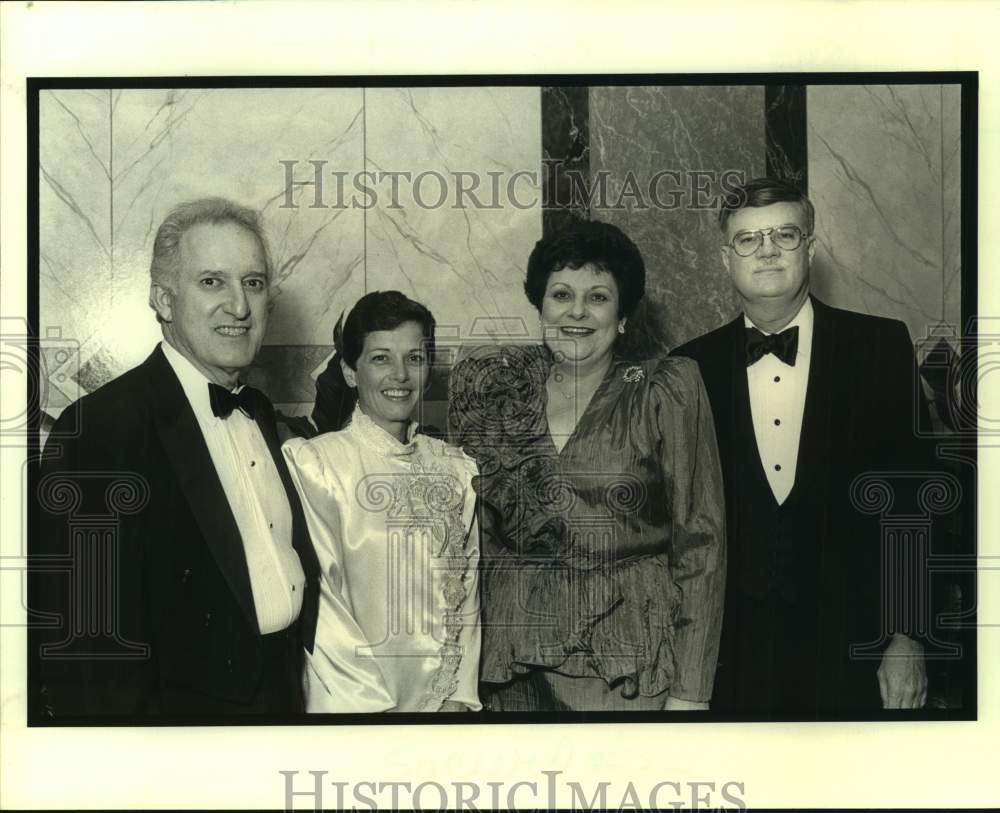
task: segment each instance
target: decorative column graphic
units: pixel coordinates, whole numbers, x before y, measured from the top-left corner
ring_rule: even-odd
[[[140,513],[147,505],[150,496],[147,482],[142,477],[126,473],[76,473],[70,475],[58,473],[47,475],[39,484],[38,492],[41,511],[67,516],[68,550],[66,556],[36,557],[35,571],[51,579],[68,574],[69,600],[66,604],[67,616],[57,622],[66,630],[66,636],[62,641],[42,646],[41,656],[46,659],[90,659],[94,660],[147,659],[150,651],[149,645],[126,640],[121,633],[122,625],[119,609],[121,582],[118,545],[121,516]],[[85,492],[102,488],[106,511],[94,514],[81,511]]]
[[[961,504],[962,488],[958,478],[947,472],[873,472],[856,478],[851,489],[852,503],[860,512],[878,517],[881,529],[880,548],[881,627],[878,640],[851,645],[850,655],[856,659],[879,659],[893,634],[901,633],[926,642],[926,658],[956,658],[962,653],[959,647],[935,637],[935,623],[931,579],[935,571],[948,572],[952,563],[951,557],[935,555],[932,549],[932,530],[936,519],[953,511]],[[917,511],[893,511],[898,496],[916,490]]]
[[[419,469],[409,473],[381,473],[367,475],[358,484],[354,496],[362,510],[385,517],[385,542],[374,541],[365,554],[373,573],[379,570],[374,564],[382,560],[384,598],[386,605],[384,637],[358,649],[358,656],[390,657],[425,656],[426,652],[413,643],[427,636],[446,637],[437,644],[448,646],[455,642],[448,639],[453,627],[457,630],[460,617],[446,618],[443,627],[434,624],[436,597],[440,596],[458,608],[459,617],[464,599],[463,580],[469,565],[464,553],[466,521],[462,514],[465,503],[464,488],[453,474],[423,471]]]

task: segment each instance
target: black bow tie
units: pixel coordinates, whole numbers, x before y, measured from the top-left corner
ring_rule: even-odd
[[[241,409],[248,417],[256,419],[258,412],[261,402],[264,397],[260,391],[245,385],[238,393],[234,393],[217,384],[209,383],[210,404],[214,415],[223,418],[228,418],[235,409]]]
[[[750,327],[746,328],[746,365],[750,366],[760,360],[764,355],[771,353],[785,363],[791,366],[795,365],[797,350],[799,328],[795,326],[776,334],[765,334],[756,328]]]

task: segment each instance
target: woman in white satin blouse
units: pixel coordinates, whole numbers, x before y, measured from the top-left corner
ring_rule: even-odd
[[[369,293],[358,302],[335,335],[343,380],[358,396],[348,425],[309,440],[291,439],[282,447],[304,507],[312,540],[322,566],[320,613],[314,650],[307,658],[305,676],[308,712],[460,711],[481,709],[477,689],[480,648],[478,585],[479,538],[474,516],[476,464],[458,449],[418,432],[412,416],[427,386],[435,323],[428,309],[395,291]]]

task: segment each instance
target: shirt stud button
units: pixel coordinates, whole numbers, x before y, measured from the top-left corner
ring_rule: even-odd
[[[775,470],[777,471],[781,471],[781,466],[780,464],[776,464],[775,466]]]
[[[775,419],[774,421],[774,425],[779,426],[781,423],[780,419]]]
[[[773,380],[776,383],[780,382],[780,376],[775,376]]]
[[[250,463],[250,466],[253,467],[255,466],[255,461],[252,460]]]

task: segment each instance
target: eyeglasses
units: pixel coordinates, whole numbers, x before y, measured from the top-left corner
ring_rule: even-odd
[[[810,236],[803,233],[799,227],[791,224],[759,230],[738,232],[732,239],[729,245],[739,257],[747,257],[753,255],[762,247],[765,236],[769,236],[773,244],[782,250],[789,251],[796,250],[801,244],[804,238]]]

